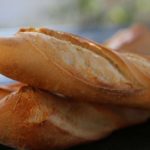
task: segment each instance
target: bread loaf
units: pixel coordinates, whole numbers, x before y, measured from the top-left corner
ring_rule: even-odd
[[[12,93],[0,100],[0,143],[9,146],[19,149],[30,150],[39,150],[52,149],[50,150],[62,149],[70,147],[74,145],[100,139],[111,134],[115,130],[124,127],[142,122],[146,120],[150,117],[150,113],[148,110],[144,110],[127,108],[121,108],[113,106],[97,105],[88,103],[72,101],[52,95],[47,92],[35,88],[29,87],[21,87],[20,90]]]
[[[149,78],[150,70],[149,59],[141,55],[127,52],[126,54],[113,51],[98,44],[74,35],[55,31],[43,28],[39,29],[30,28],[20,30],[17,34],[11,37],[4,38],[0,38],[0,72],[5,75],[11,78],[48,91],[53,93],[67,96],[68,98],[83,101],[90,101],[100,103],[127,106],[143,108],[150,108],[150,76]]]

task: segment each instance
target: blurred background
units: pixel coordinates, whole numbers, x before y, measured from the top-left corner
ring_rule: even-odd
[[[12,31],[16,31],[20,27],[37,26],[35,27],[43,26],[51,28],[75,33],[85,37],[90,38],[99,42],[103,42],[107,38],[119,29],[125,27],[129,26],[133,24],[140,23],[148,25],[150,24],[150,0],[10,0],[0,0],[0,33],[5,34],[7,28],[8,33],[12,33]]]
[[[0,0],[0,28],[6,27],[27,26],[48,26],[52,25],[67,26],[72,26],[81,27],[85,28],[93,26],[119,26],[132,24],[138,22],[148,24],[150,23],[150,0],[10,0]]]

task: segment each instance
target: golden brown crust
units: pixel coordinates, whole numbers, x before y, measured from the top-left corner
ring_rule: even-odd
[[[0,142],[9,146],[22,149],[38,150],[49,149],[60,149],[67,148],[76,144],[83,143],[95,140],[100,139],[108,135],[113,131],[120,128],[137,123],[142,122],[148,119],[150,115],[149,111],[135,109],[123,108],[119,108],[114,106],[110,106],[98,105],[72,101],[54,96],[48,93],[35,88],[27,87],[23,87],[18,91],[11,94],[0,101]]]
[[[0,72],[9,77],[23,82],[49,91],[58,94],[58,93],[77,100],[91,101],[101,103],[107,103],[146,108],[150,108],[150,103],[149,99],[150,95],[149,89],[150,81],[148,74],[150,70],[147,66],[147,73],[143,72],[134,60],[128,59],[127,55],[121,54],[94,43],[69,34],[50,30],[48,29],[22,29],[16,36],[8,38],[0,38]],[[137,56],[143,59],[143,65],[148,66],[149,60],[142,56]]]
[[[57,31],[45,28],[21,28],[18,33],[21,32],[36,32],[45,34],[49,36],[51,36],[63,41],[66,41],[75,45],[82,46],[80,47],[85,48],[89,50],[90,50],[99,55],[101,55],[109,61],[114,65],[115,65],[116,69],[119,69],[120,72],[126,76],[126,78],[129,78],[131,80],[135,80],[131,77],[134,75],[130,74],[130,73],[129,69],[125,62],[118,56],[118,54],[113,51],[110,50],[103,46],[98,43],[95,42],[88,39],[85,39],[79,36],[68,33],[63,32],[59,31]]]

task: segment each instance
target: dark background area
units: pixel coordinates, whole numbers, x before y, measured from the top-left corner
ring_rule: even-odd
[[[68,150],[150,150],[150,121],[147,121],[149,122],[140,125],[134,126],[121,130],[115,132],[110,136],[109,137],[99,141],[94,142],[87,144],[82,145],[71,148]],[[4,146],[0,146],[0,150],[14,150],[12,149]]]

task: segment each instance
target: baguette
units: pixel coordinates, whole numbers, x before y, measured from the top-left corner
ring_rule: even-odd
[[[142,25],[135,25],[130,28],[122,30],[118,32],[112,37],[105,42],[104,44],[110,48],[111,48],[120,52],[129,52],[141,54],[148,55],[150,55],[150,30],[146,27]]]
[[[150,82],[149,73],[150,75],[149,59],[141,55],[130,53],[126,53],[126,54],[113,51],[93,42],[84,39],[74,35],[55,31],[43,28],[39,29],[30,28],[20,30],[14,37],[0,38],[0,72],[5,75],[11,78],[36,87],[47,90],[53,93],[67,96],[68,98],[83,101],[90,101],[100,103],[127,106],[143,108],[150,108]]]
[[[113,106],[97,105],[88,103],[71,101],[63,98],[59,98],[44,91],[35,88],[29,87],[21,87],[20,90],[6,96],[0,101],[0,143],[9,146],[19,149],[38,150],[49,149],[53,150],[60,149],[64,149],[72,146],[78,144],[100,139],[112,133],[112,131],[116,130],[123,127],[142,122],[146,121],[150,116],[150,111],[146,110],[135,109],[125,108],[121,108]]]

